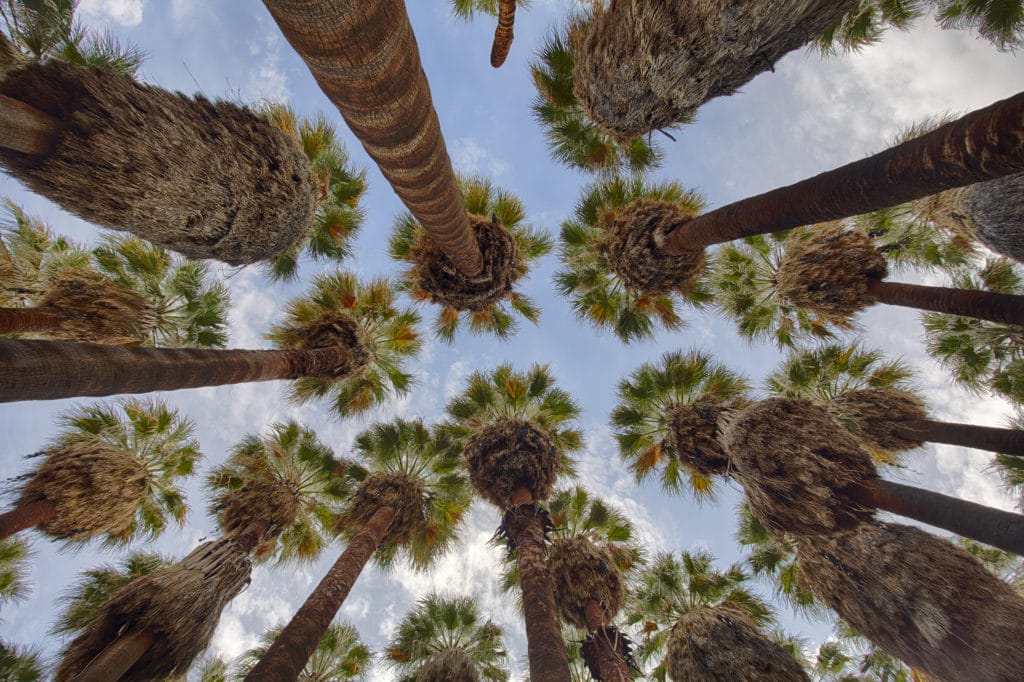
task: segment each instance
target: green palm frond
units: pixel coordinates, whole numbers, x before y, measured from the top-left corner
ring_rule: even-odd
[[[0,679],[9,682],[39,682],[43,680],[46,673],[46,667],[43,662],[43,654],[33,647],[14,645],[0,641]]]
[[[858,343],[847,346],[831,344],[791,352],[780,366],[765,379],[765,389],[771,394],[789,398],[802,398],[825,404],[847,391],[870,389],[893,389],[905,392],[914,392],[913,371],[908,364],[901,360],[889,360],[881,350],[867,349]]]
[[[45,292],[49,283],[59,273],[71,270],[88,272],[91,268],[90,254],[84,247],[56,234],[41,220],[29,215],[18,205],[9,199],[3,201],[3,215],[0,219],[0,304],[7,306],[22,306],[34,304]]]
[[[28,545],[14,537],[0,540],[0,604],[10,601],[16,602],[25,597],[31,589],[26,563],[32,553]]]
[[[373,663],[373,655],[368,646],[361,641],[359,634],[355,627],[347,623],[335,623],[329,626],[299,675],[298,680],[342,682],[346,680],[365,680]],[[284,628],[280,626],[267,631],[262,635],[259,645],[246,651],[240,658],[234,678],[240,681],[246,676],[265,654]]]
[[[906,30],[917,19],[924,15],[927,11],[928,0],[862,0],[839,21],[829,27],[813,41],[812,45],[822,53],[828,55],[836,54],[839,50],[848,52],[857,50],[879,41],[887,30],[893,29]]]
[[[290,301],[286,307],[285,321],[273,327],[266,337],[280,348],[296,348],[302,343],[301,328],[327,313],[336,313],[352,317],[363,329],[368,345],[369,363],[355,375],[333,381],[322,378],[304,377],[293,381],[291,395],[296,402],[305,402],[314,398],[329,398],[333,412],[342,417],[359,413],[407,393],[413,381],[413,375],[405,370],[406,362],[418,354],[421,342],[416,328],[421,318],[410,308],[396,308],[395,291],[388,279],[380,278],[361,283],[353,274],[334,272],[317,275],[308,294]]]
[[[1024,3],[1019,0],[932,0],[938,10],[936,18],[944,28],[964,29],[969,28],[974,30],[1001,50],[1012,50],[1024,44]]]

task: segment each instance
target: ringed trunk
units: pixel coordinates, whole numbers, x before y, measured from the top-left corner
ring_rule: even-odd
[[[50,150],[55,142],[59,123],[57,119],[19,100],[0,95],[0,146],[25,154],[36,155],[44,154]]]
[[[935,421],[926,419],[900,430],[908,437],[931,442],[961,446],[1003,454],[1024,457],[1024,430]]]
[[[960,289],[891,282],[880,280],[869,280],[867,290],[876,302],[935,312],[969,317],[1004,324],[1024,325],[1024,296],[967,289]]]
[[[397,514],[396,508],[385,506],[378,509],[358,533],[267,651],[244,679],[248,682],[267,680],[296,680],[365,566],[384,538]]]
[[[605,628],[612,624],[604,622],[604,610],[597,600],[590,600],[586,606],[586,612],[588,636],[583,645],[582,654],[589,667],[595,672],[594,677],[602,682],[630,682],[629,665],[620,653],[619,648],[611,639]]]
[[[1024,515],[1000,510],[935,492],[880,479],[875,479],[851,490],[850,495],[857,502],[931,525],[1017,555],[1024,556]]]
[[[490,59],[492,67],[499,68],[503,65],[509,53],[514,37],[514,23],[516,8],[516,0],[499,0],[498,4],[499,8],[498,22],[495,33]]]
[[[0,339],[0,402],[55,399],[85,396],[103,396],[125,393],[140,393],[250,382],[294,379],[303,376],[342,376],[350,355],[344,347],[336,347],[298,350],[218,350],[129,347],[59,341]]]
[[[135,663],[139,661],[153,643],[154,637],[149,632],[137,631],[120,637],[91,662],[83,671],[73,678],[72,682],[114,682],[120,679]]]
[[[56,506],[49,500],[42,499],[18,507],[8,512],[0,514],[0,541],[20,531],[50,520],[56,515]]]
[[[481,272],[483,265],[481,252],[470,226],[432,101],[429,84],[421,64],[418,48],[403,0],[321,0],[317,2],[297,2],[293,0],[263,0],[288,42],[306,63],[322,91],[335,106],[405,205],[458,268],[470,277]]]
[[[37,307],[35,308],[0,308],[0,334],[44,333],[50,331],[55,331],[61,327],[63,318],[59,311],[53,308],[45,307]]]
[[[971,113],[932,132],[872,156],[788,186],[736,202],[705,214],[677,228],[664,238],[661,246],[667,254],[675,255],[750,236],[832,221],[905,203],[950,189],[1024,172],[1024,92]]]

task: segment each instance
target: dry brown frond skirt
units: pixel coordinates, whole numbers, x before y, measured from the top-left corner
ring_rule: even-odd
[[[465,446],[465,457],[473,487],[483,497],[501,509],[509,508],[514,490],[522,486],[529,488],[535,501],[546,499],[551,495],[560,469],[559,456],[550,435],[530,421],[502,417],[497,419],[472,437]]]
[[[588,601],[595,600],[600,604],[604,614],[603,623],[610,623],[622,607],[625,593],[622,577],[608,551],[581,535],[570,538],[559,538],[554,540],[548,549],[548,562],[556,604],[564,620],[579,628],[587,630],[586,607]]]
[[[729,460],[719,441],[718,418],[726,412],[728,408],[696,406],[677,403],[666,408],[666,418],[668,429],[665,444],[671,454],[676,457],[687,467],[705,476],[724,475],[729,469]]]
[[[426,525],[425,507],[427,496],[427,490],[421,478],[410,474],[398,472],[373,472],[358,487],[349,505],[348,511],[340,517],[339,524],[354,533],[367,523],[378,509],[385,506],[394,508],[396,515],[383,542],[403,544]]]
[[[922,446],[924,441],[918,438],[911,438],[907,430],[915,427],[927,417],[922,403],[914,396],[906,392],[892,389],[862,389],[843,392],[829,402],[827,409],[837,422],[847,427],[855,437],[870,449],[888,452],[896,452],[913,449]]]
[[[428,660],[419,670],[415,678],[416,682],[479,682],[480,678],[472,662],[463,650],[455,648],[448,648],[432,655]]]
[[[317,319],[291,331],[298,338],[295,349],[311,349],[337,347],[345,348],[347,353],[345,362],[341,365],[333,367],[328,375],[320,378],[328,380],[353,376],[360,372],[369,364],[371,343],[368,334],[359,321],[352,316],[327,310]]]
[[[255,552],[256,556],[263,556],[272,550],[279,536],[296,521],[300,510],[299,494],[286,481],[276,477],[266,477],[257,475],[238,490],[228,494],[223,511],[219,515],[219,523],[225,535],[236,536],[244,531],[251,522],[265,521],[268,525],[268,531],[260,538]]]
[[[47,338],[76,341],[85,341],[115,345],[126,345],[144,343],[158,323],[155,308],[150,302],[133,290],[121,287],[102,277],[64,273],[52,282],[39,302],[39,306],[55,308],[61,312],[63,319],[60,329],[46,332]]]
[[[641,199],[632,202],[617,212],[608,230],[607,240],[604,244],[605,255],[611,269],[629,288],[654,296],[667,294],[679,290],[703,272],[705,261],[703,249],[676,256],[664,255],[660,249],[659,243],[672,229],[691,220],[697,216],[670,202]]]

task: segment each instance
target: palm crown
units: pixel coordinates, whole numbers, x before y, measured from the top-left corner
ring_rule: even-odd
[[[671,331],[681,328],[685,323],[678,313],[678,308],[683,302],[700,307],[712,301],[712,292],[700,276],[666,294],[652,295],[630,288],[611,270],[605,250],[610,225],[616,214],[634,201],[645,199],[671,203],[690,213],[697,213],[703,205],[703,199],[674,182],[650,185],[641,178],[611,177],[588,186],[574,208],[573,216],[562,225],[560,257],[563,269],[555,274],[555,283],[559,293],[568,298],[578,318],[589,322],[600,328],[609,328],[624,342],[652,338],[656,323]]]
[[[28,305],[44,293],[47,286],[61,271],[87,269],[91,266],[89,252],[83,247],[52,231],[40,220],[29,215],[19,206],[9,199],[4,199],[5,218],[0,224],[0,305]]]
[[[882,351],[865,349],[858,342],[848,346],[833,344],[793,351],[780,366],[765,379],[765,388],[772,394],[788,398],[804,398],[824,405],[846,392],[865,389],[891,389],[907,391],[911,388],[912,369],[902,360],[887,360]]]
[[[480,178],[460,178],[459,185],[467,213],[495,220],[509,231],[518,249],[515,279],[522,277],[536,259],[550,252],[553,245],[547,232],[535,229],[525,222],[526,214],[522,202],[512,194]],[[469,331],[477,334],[490,333],[504,340],[517,331],[516,320],[501,300],[476,311],[461,311],[443,304],[433,324],[434,333],[443,341],[452,343],[459,328],[465,323]],[[410,213],[406,212],[397,217],[389,247],[391,257],[414,264],[413,251],[419,241],[425,238],[425,231]],[[513,290],[507,298],[508,306],[526,320],[536,324],[541,310],[527,297]],[[426,301],[431,296],[422,288],[415,275],[415,268],[411,268],[403,275],[401,286],[415,301]]]
[[[372,652],[361,640],[355,627],[347,623],[337,623],[330,625],[295,682],[318,682],[322,681],[339,682],[364,679],[372,663]],[[242,680],[265,654],[280,633],[283,627],[269,629],[263,634],[259,645],[246,651],[242,656],[234,679]]]
[[[363,220],[359,202],[366,189],[366,171],[354,168],[344,146],[337,138],[335,129],[322,114],[312,118],[299,118],[290,107],[278,104],[264,106],[262,112],[274,125],[297,141],[309,160],[312,168],[316,205],[312,225],[304,238],[269,259],[263,269],[272,280],[294,281],[298,275],[299,258],[304,253],[316,260],[340,261],[351,254],[351,243]]]
[[[738,508],[739,521],[736,536],[737,543],[749,552],[745,560],[754,576],[767,580],[773,587],[776,595],[781,597],[794,608],[815,615],[822,613],[822,608],[814,596],[799,583],[799,564],[796,558],[796,542],[788,536],[770,533],[765,527],[750,511],[745,503]]]
[[[368,356],[367,362],[356,374],[333,380],[318,377],[303,377],[293,381],[291,395],[299,403],[315,398],[329,397],[332,411],[343,417],[364,411],[381,403],[390,397],[407,393],[412,382],[412,375],[404,370],[404,362],[418,353],[421,344],[416,328],[420,316],[410,308],[398,309],[394,303],[394,290],[386,279],[375,279],[365,283],[359,282],[354,275],[337,272],[320,274],[314,280],[311,292],[307,296],[294,299],[287,304],[285,322],[274,327],[266,337],[282,348],[304,348],[304,328],[326,316],[337,316],[353,322],[359,329],[360,339]]]
[[[30,555],[29,547],[23,542],[15,538],[8,538],[0,541],[0,606],[9,601],[16,601],[24,597],[28,592],[30,588],[25,564]]]
[[[480,679],[490,682],[504,682],[509,679],[508,654],[504,646],[502,628],[491,621],[482,617],[475,602],[469,597],[446,597],[436,594],[431,594],[419,600],[413,609],[402,619],[387,649],[388,662],[397,670],[400,682],[414,682],[421,669],[433,659],[450,651],[461,652],[472,665]]]
[[[725,457],[715,439],[717,416],[722,410],[744,406],[749,385],[745,379],[714,360],[710,355],[698,351],[684,352],[677,351],[664,354],[658,364],[645,363],[617,384],[618,403],[611,416],[621,455],[639,483],[658,471],[663,490],[677,494],[687,489],[699,500],[714,496],[714,480],[711,474],[720,473],[717,463]]]
[[[247,434],[232,450],[226,462],[212,471],[206,480],[214,495],[209,508],[225,532],[238,532],[253,520],[265,520],[272,526],[257,552],[259,558],[277,557],[278,562],[315,560],[323,550],[325,536],[329,536],[337,511],[349,492],[347,482],[339,474],[344,467],[329,447],[319,440],[313,431],[293,421],[271,425],[268,435]]]

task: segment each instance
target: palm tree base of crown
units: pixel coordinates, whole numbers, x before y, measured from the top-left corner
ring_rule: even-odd
[[[609,665],[615,665],[616,660],[624,662],[627,670],[632,670],[641,675],[642,671],[638,668],[632,654],[633,648],[633,642],[614,625],[604,625],[592,630],[582,642],[581,653],[588,670],[597,682],[619,682],[610,678],[605,671]]]
[[[610,224],[604,248],[609,267],[627,286],[650,296],[664,295],[683,289],[704,271],[705,259],[703,248],[675,256],[666,255],[659,246],[666,234],[695,217],[695,213],[690,213],[673,202],[637,199],[618,211]]]

